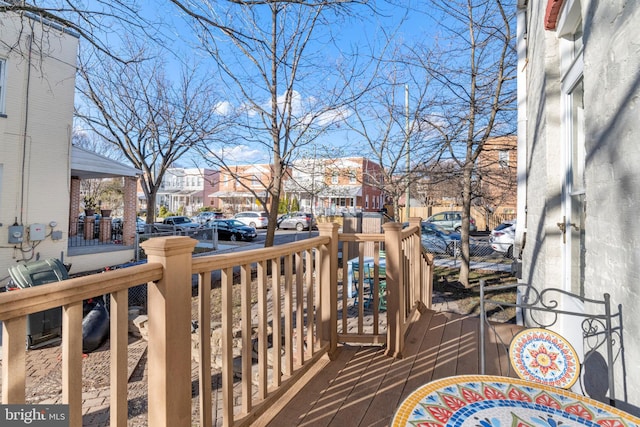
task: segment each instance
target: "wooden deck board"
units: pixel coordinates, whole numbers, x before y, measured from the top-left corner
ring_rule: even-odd
[[[328,389],[335,378],[354,356],[357,352],[358,348],[346,346],[338,349],[336,358],[323,369],[322,374],[317,376],[305,386],[303,393],[298,393],[294,396],[290,398],[288,405],[275,417],[270,421],[269,426],[291,426],[299,424],[315,402],[321,399]],[[336,412],[339,408],[339,402],[336,402],[334,407],[327,407],[327,414],[331,411]],[[327,420],[324,425],[328,424]]]
[[[402,359],[393,360],[381,384],[379,389],[371,401],[369,409],[361,421],[361,425],[372,426],[385,426],[389,424],[391,420],[391,416],[401,401],[406,384],[407,377],[407,373],[412,370],[418,358],[419,351],[424,341],[428,328],[417,328],[411,331],[405,344],[404,355]],[[435,313],[431,310],[422,315],[422,321],[427,322],[431,321]]]
[[[470,374],[477,374],[479,371],[479,360],[478,353],[479,349],[478,326],[478,320],[475,318],[464,318],[462,321],[458,353],[458,364],[456,372],[457,375]]]
[[[381,427],[389,425],[396,409],[405,398],[418,387],[430,381],[448,376],[479,373],[479,318],[447,314],[429,310],[421,315],[408,334],[402,360],[385,356],[383,347],[343,347],[336,358],[299,393],[293,397],[284,409],[271,421],[270,426],[354,426]],[[500,352],[495,333],[507,344],[520,327],[501,323],[493,330],[487,331],[486,349],[487,361],[487,374],[504,375],[508,373],[508,360],[503,348]]]

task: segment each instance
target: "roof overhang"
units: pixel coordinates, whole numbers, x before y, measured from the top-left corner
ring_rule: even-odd
[[[71,175],[82,179],[109,178],[127,176],[138,176],[142,174],[141,170],[125,165],[114,160],[98,154],[76,146],[72,146],[71,153]]]
[[[208,195],[207,197],[214,198],[239,198],[243,197],[250,198],[254,197],[254,194],[250,192],[226,191],[218,191]],[[265,197],[267,192],[257,192],[256,194],[260,197]]]
[[[327,187],[320,192],[318,196],[321,197],[355,197],[362,196],[362,186],[332,185]]]

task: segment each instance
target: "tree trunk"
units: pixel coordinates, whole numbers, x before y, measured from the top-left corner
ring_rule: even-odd
[[[155,215],[156,197],[156,193],[149,191],[145,191],[145,196],[147,200],[147,209],[146,224],[153,224],[155,221]]]
[[[471,192],[471,184],[473,168],[473,164],[466,164],[463,170],[463,187],[462,198],[463,206],[461,232],[461,265],[459,275],[459,281],[464,287],[469,287],[470,252],[469,238],[470,224]]]

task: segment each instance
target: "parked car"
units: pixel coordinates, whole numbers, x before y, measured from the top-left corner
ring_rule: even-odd
[[[210,228],[217,229],[219,239],[234,241],[241,240],[250,241],[257,237],[257,233],[255,228],[246,225],[238,220],[232,219],[213,219],[204,224],[202,228]]]
[[[137,233],[144,233],[145,231],[145,229],[146,221],[139,217],[137,217],[136,220],[136,229]]]
[[[422,246],[429,252],[435,254],[444,254],[457,257],[461,255],[461,235],[456,232],[444,229],[430,222],[424,221],[421,224],[421,235]],[[471,237],[469,238],[470,252],[470,256],[486,256],[493,252],[487,242],[475,239]],[[404,223],[405,228],[409,223]]]
[[[422,245],[428,252],[436,254],[445,254],[454,255],[455,249],[459,247],[460,237],[458,233],[448,231],[434,224],[426,222],[422,222],[421,227],[421,237]]]
[[[278,218],[277,224],[277,228],[282,229],[295,229],[298,231],[308,230],[316,227],[316,220],[313,214],[309,213],[299,212],[295,212],[283,215]]]
[[[514,258],[513,249],[515,239],[516,219],[513,220],[505,221],[492,230],[489,239],[492,249],[497,252],[504,254],[505,257]]]
[[[200,224],[193,222],[189,217],[183,216],[169,216],[164,218],[161,222],[155,222],[153,225],[153,232],[165,232],[169,231],[188,232],[197,230],[200,226]]]
[[[94,238],[97,238],[99,234],[100,230],[100,225],[101,215],[97,213],[96,213],[92,215],[94,219]],[[78,225],[79,229],[83,234],[84,232],[84,224],[86,217],[85,213],[81,213],[78,218]]]
[[[224,219],[224,214],[221,212],[208,211],[204,211],[199,213],[193,218],[193,221],[198,223],[200,224],[204,224],[208,221],[214,219]]]
[[[429,217],[426,221],[437,225],[446,230],[451,230],[455,231],[459,233],[461,231],[462,221],[462,212],[458,211],[445,211],[433,215]],[[477,228],[475,219],[471,217],[470,220],[470,231],[476,231]]]
[[[266,212],[249,211],[245,211],[234,215],[233,219],[236,219],[247,225],[257,229],[258,228],[266,228],[268,225],[268,217]]]

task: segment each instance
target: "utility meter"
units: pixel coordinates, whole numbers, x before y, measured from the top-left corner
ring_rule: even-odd
[[[8,227],[8,243],[22,243],[24,238],[24,227],[20,225],[14,225]]]

